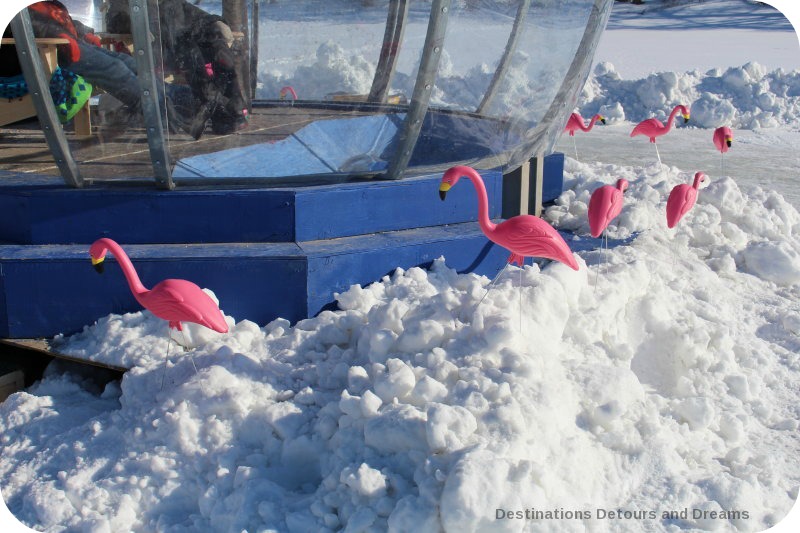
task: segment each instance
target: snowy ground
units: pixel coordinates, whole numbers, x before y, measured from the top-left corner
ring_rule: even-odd
[[[694,0],[670,2],[647,2],[643,5],[616,4],[610,23],[600,42],[595,62],[607,61],[617,66],[621,75],[628,79],[640,78],[656,72],[669,71],[681,72],[693,68],[704,70],[722,66],[739,66],[754,60],[771,70],[781,67],[790,70],[800,68],[800,55],[798,51],[798,37],[788,19],[781,13],[755,2],[718,0],[699,2]],[[667,9],[664,4],[684,4],[680,7]],[[792,2],[783,0],[783,7],[791,7]],[[774,2],[777,7],[782,2]]]
[[[400,271],[366,288],[355,287],[338,297],[340,309],[293,325],[279,319],[265,326],[230,316],[231,332],[223,336],[192,328],[192,351],[172,354],[163,389],[166,326],[147,312],[107,317],[62,343],[70,353],[132,366],[121,383],[100,387],[90,379],[54,365],[40,383],[0,404],[0,485],[9,508],[25,523],[49,531],[438,531],[637,531],[720,530],[761,531],[784,517],[797,497],[800,478],[797,396],[800,391],[800,214],[790,202],[799,167],[790,147],[797,146],[795,95],[756,84],[754,90],[771,94],[775,123],[751,130],[752,118],[766,119],[751,92],[729,96],[725,82],[703,92],[690,83],[707,77],[700,58],[664,77],[636,80],[650,71],[631,71],[631,84],[592,79],[582,105],[613,110],[619,101],[627,118],[577,138],[580,161],[567,159],[567,190],[544,217],[583,238],[588,234],[587,203],[593,189],[623,177],[631,182],[622,213],[608,233],[613,240],[634,237],[628,245],[580,254],[578,273],[559,264],[508,269],[477,308],[489,279],[449,271],[444,258],[427,270]],[[682,97],[705,98],[707,120],[724,115],[728,98],[740,125],[723,173],[710,143],[711,129],[680,127],[662,140],[663,167],[655,163],[655,150],[645,140],[626,137],[645,108],[633,94],[670,101]],[[694,209],[670,232],[663,212],[669,190],[702,168],[709,176]],[[751,57],[713,65],[741,80],[747,60],[772,68],[770,39],[786,30],[767,31]],[[537,510],[551,514],[538,520],[497,518],[499,508],[504,514]],[[560,147],[571,154],[571,140],[562,137]]]
[[[661,139],[658,144],[662,162],[668,166],[684,169],[702,170],[711,176],[728,176],[740,183],[754,184],[766,189],[780,191],[785,199],[796,207],[800,206],[800,150],[800,132],[784,129],[736,130],[734,143],[730,151],[723,156],[715,148],[711,140],[712,130],[693,127],[679,127],[676,131]],[[579,132],[574,139],[567,136],[562,137],[555,148],[574,159],[576,146],[579,161],[601,161],[636,167],[657,161],[656,149],[643,137],[629,138],[633,123],[624,122],[603,127],[599,125],[597,130],[585,135]]]

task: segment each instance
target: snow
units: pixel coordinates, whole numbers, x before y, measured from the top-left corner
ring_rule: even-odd
[[[583,96],[581,111],[603,108],[612,125],[577,137],[580,157],[567,159],[565,191],[543,216],[559,228],[589,239],[586,211],[592,190],[623,177],[630,182],[622,212],[608,229],[611,248],[579,253],[577,273],[558,263],[508,268],[487,293],[488,278],[452,271],[443,257],[428,269],[401,269],[366,287],[355,286],[337,296],[338,308],[292,325],[282,318],[265,325],[228,315],[228,335],[193,327],[174,339],[191,347],[185,352],[168,341],[166,324],[145,311],[102,318],[75,336],[56,339],[60,350],[84,358],[130,367],[121,382],[102,383],[64,363],[51,365],[42,381],[0,403],[0,479],[6,504],[23,523],[47,531],[584,531],[762,530],[782,520],[797,499],[800,480],[797,396],[800,382],[800,214],[790,196],[797,173],[797,73],[759,57],[706,67],[699,56],[660,75],[612,68],[600,50],[598,67]],[[703,128],[682,126],[658,142],[665,165],[658,165],[647,141],[626,139],[633,122],[684,99]],[[664,211],[669,191],[702,167],[708,175],[695,206],[672,231],[667,229]],[[710,142],[712,126],[723,119],[735,125],[735,140],[723,170]],[[507,518],[535,510],[555,518]],[[781,30],[762,31],[757,38],[772,40]]]
[[[568,190],[544,215],[559,227],[587,239],[589,229],[585,214],[591,190],[620,176],[630,181],[622,214],[608,232],[611,239],[636,236],[628,245],[582,253],[578,273],[558,263],[507,270],[481,303],[488,278],[455,273],[440,259],[429,269],[400,270],[367,287],[355,287],[338,296],[339,308],[291,326],[281,319],[261,327],[242,319],[228,333],[199,340],[189,352],[172,351],[173,365],[163,365],[167,326],[145,311],[105,318],[64,342],[60,350],[118,361],[123,352],[133,366],[120,383],[99,390],[88,379],[57,368],[31,389],[14,395],[0,407],[4,460],[0,465],[5,500],[23,522],[52,530],[92,526],[112,530],[285,530],[406,531],[427,523],[429,530],[522,530],[525,520],[496,520],[496,510],[555,509],[591,512],[589,520],[549,520],[547,530],[572,531],[576,527],[604,527],[597,510],[650,511],[693,509],[749,512],[723,523],[743,531],[759,531],[783,517],[792,505],[799,479],[796,398],[800,358],[800,282],[797,278],[800,213],[773,192],[740,186],[731,178],[712,179],[701,189],[697,204],[673,231],[666,230],[664,211],[669,189],[692,178],[689,173],[655,164],[639,168],[568,161]],[[713,527],[715,519],[693,518],[683,527]],[[621,530],[637,530],[640,522],[621,522]],[[660,517],[648,524],[666,528]]]

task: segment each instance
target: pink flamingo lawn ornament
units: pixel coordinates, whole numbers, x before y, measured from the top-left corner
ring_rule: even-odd
[[[106,254],[110,252],[115,256],[129,285],[131,291],[138,302],[156,316],[168,321],[169,328],[183,332],[181,322],[192,322],[221,333],[228,333],[228,326],[223,315],[218,306],[199,286],[187,280],[179,279],[167,279],[160,282],[151,289],[147,289],[142,283],[129,258],[120,245],[111,239],[101,237],[92,244],[89,251],[93,265],[98,272],[102,273]]]
[[[573,142],[575,151],[576,159],[578,159],[578,155],[576,143],[574,136],[576,131],[580,130],[584,132],[589,132],[594,126],[597,121],[599,121],[603,124],[607,124],[605,119],[600,113],[593,116],[588,126],[586,126],[584,120],[579,113],[575,112],[570,115],[564,130],[564,131],[569,133],[570,136],[573,137]]]
[[[615,186],[607,185],[601,186],[593,192],[590,198],[588,209],[588,217],[590,226],[590,230],[592,237],[599,237],[605,230],[611,221],[619,215],[622,209],[624,201],[623,193],[628,189],[629,182],[621,177],[617,181]]]
[[[531,215],[518,215],[496,224],[489,219],[488,197],[483,179],[475,169],[467,166],[454,166],[446,171],[440,183],[439,192],[441,200],[445,200],[447,192],[463,177],[467,177],[473,184],[478,197],[478,224],[489,240],[507,249],[511,252],[506,264],[490,283],[484,295],[474,308],[477,308],[489,292],[494,283],[512,262],[522,267],[526,256],[542,257],[562,262],[577,272],[579,267],[569,247],[558,232],[541,218]],[[522,294],[520,290],[520,328],[522,332]],[[522,280],[522,272],[520,268],[520,288]]]
[[[679,110],[686,124],[690,118],[690,111],[685,105],[677,105],[672,111],[668,118],[666,126],[657,119],[653,118],[648,119],[641,122],[631,132],[630,137],[634,137],[638,135],[643,135],[649,138],[650,142],[655,145],[659,164],[661,164],[661,160],[656,141],[657,137],[665,135],[671,130],[673,122]]]
[[[697,172],[694,177],[694,181],[692,185],[684,184],[679,184],[672,189],[668,198],[666,209],[667,226],[672,229],[688,211],[695,205],[698,193],[700,183],[705,181],[707,176],[702,172]]]
[[[467,166],[455,166],[445,172],[440,185],[440,198],[444,200],[448,191],[457,184],[461,177],[467,177],[474,185],[478,198],[478,221],[482,230],[489,240],[506,248],[511,252],[507,263],[515,263],[522,266],[526,257],[541,257],[561,262],[578,271],[578,265],[569,247],[558,232],[541,218],[531,215],[518,215],[496,224],[489,219],[488,197],[483,180],[478,172]]]
[[[281,100],[286,99],[287,95],[291,95],[293,100],[297,100],[298,97],[296,92],[292,86],[284,86],[280,91],[279,96]]]
[[[724,154],[728,151],[732,144],[733,138],[733,134],[731,128],[723,125],[722,127],[716,128],[713,135],[713,142],[715,146],[721,153],[721,163],[722,171],[724,171]]]
[[[623,194],[627,189],[630,183],[626,180],[622,178],[617,181],[615,186],[607,185],[600,187],[593,192],[591,196],[588,208],[588,216],[590,227],[592,237],[599,237],[604,231],[612,220],[620,214],[624,201]]]

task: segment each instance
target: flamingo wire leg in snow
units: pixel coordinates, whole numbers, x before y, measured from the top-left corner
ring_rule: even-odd
[[[189,357],[193,367],[196,374],[199,375],[199,372],[197,368],[192,353],[188,353]],[[186,339],[185,334],[183,330],[181,330],[181,334],[183,338],[184,342],[184,351],[189,352],[188,343]]]
[[[573,140],[574,149],[575,153],[575,159],[578,160],[578,154],[576,140],[575,136],[572,136]]]
[[[519,296],[519,327],[520,335],[522,332],[522,274],[524,266],[524,259],[522,264],[519,269],[519,286],[518,290]]]
[[[169,358],[170,350],[172,342],[172,338],[168,327],[168,346],[166,355],[164,361],[163,370],[161,380],[160,390],[163,390],[164,382],[165,377],[167,369],[167,365]]]
[[[662,161],[661,160],[659,151],[657,145],[658,144],[654,142],[653,144],[654,144],[657,154],[658,162],[659,160],[659,165],[663,165]]]
[[[495,277],[490,283],[487,288],[484,294],[475,306],[472,311],[474,313],[488,294],[491,289],[495,283],[506,269],[510,263],[506,262],[503,268]]]

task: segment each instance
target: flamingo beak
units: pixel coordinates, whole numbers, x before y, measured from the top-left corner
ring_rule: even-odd
[[[450,190],[451,186],[449,183],[444,183],[444,182],[440,184],[439,191],[439,195],[441,200],[444,201],[446,197],[447,192]]]
[[[603,118],[602,115],[599,120],[600,120],[601,123],[605,125],[606,124],[606,120],[604,116]]]
[[[104,270],[104,257],[98,258],[96,258],[92,257],[91,259],[93,267],[98,273],[102,274]]]
[[[727,147],[731,147],[732,145],[732,139],[730,138],[726,138],[726,141]]]
[[[688,114],[684,114],[686,115],[682,115],[684,120],[684,123],[688,123],[690,119],[690,115]]]

